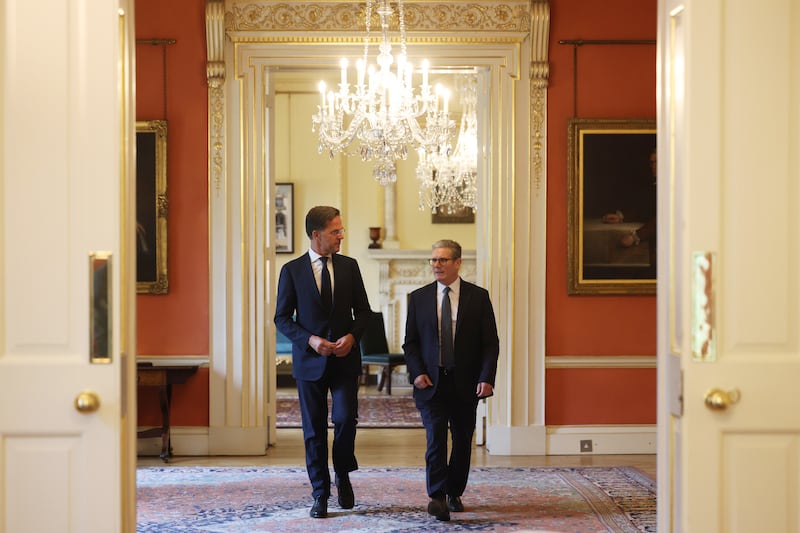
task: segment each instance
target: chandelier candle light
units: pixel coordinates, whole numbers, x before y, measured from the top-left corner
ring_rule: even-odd
[[[407,58],[403,0],[397,1],[400,33],[400,53],[396,59],[392,56],[389,35],[389,19],[393,12],[389,0],[378,0],[377,12],[380,18],[381,36],[377,65],[367,65],[373,0],[367,0],[365,13],[366,29],[363,58],[357,59],[355,84],[352,92],[348,79],[348,60],[342,59],[339,91],[328,90],[324,82],[319,83],[321,100],[317,114],[312,116],[312,131],[319,131],[318,153],[323,153],[326,149],[332,159],[337,152],[350,156],[359,154],[364,162],[375,161],[373,176],[384,186],[396,181],[396,160],[406,160],[410,148],[429,154],[448,150],[455,123],[449,119],[449,91],[438,84],[434,90],[429,84],[429,63],[424,59],[421,68],[421,85],[417,93],[412,84],[414,68]],[[358,151],[349,146],[357,140]]]
[[[477,159],[478,154],[477,129],[477,74],[464,74],[457,77],[457,91],[463,110],[456,147],[451,151],[449,145],[441,147],[439,151],[419,151],[419,160],[416,172],[420,187],[419,192],[420,210],[428,208],[435,214],[439,213],[450,215],[461,213],[466,209],[477,210]]]

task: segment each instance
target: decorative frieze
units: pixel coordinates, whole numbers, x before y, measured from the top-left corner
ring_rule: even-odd
[[[357,2],[294,2],[261,0],[233,3],[226,17],[226,30],[233,32],[360,32],[365,28],[364,17],[365,5],[363,1]],[[495,1],[447,2],[436,3],[407,0],[405,4],[405,24],[409,32],[434,32],[438,41],[442,40],[442,31],[453,32],[454,38],[461,39],[471,38],[479,40],[480,32],[490,33],[495,41],[499,32],[528,33],[530,29],[530,2],[517,0],[500,3]],[[378,17],[376,13],[373,28],[378,24]],[[396,25],[396,20],[390,23]]]

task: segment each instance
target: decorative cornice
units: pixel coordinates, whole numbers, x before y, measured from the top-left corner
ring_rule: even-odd
[[[538,87],[547,88],[549,72],[549,64],[548,60],[549,48],[550,11],[548,0],[534,0],[531,6],[531,66],[530,73],[532,84]]]
[[[207,52],[207,78],[208,86],[212,88],[221,86],[225,78],[224,49],[224,4],[223,0],[207,0],[206,9],[206,30]]]
[[[295,2],[264,0],[233,2],[226,16],[225,29],[230,32],[362,32],[364,28],[364,2]],[[466,2],[434,2],[418,0],[407,0],[405,4],[405,21],[410,40],[414,32],[471,32],[474,39],[476,32],[490,32],[495,35],[499,32],[522,33],[527,34],[530,30],[530,0],[513,0],[501,3],[485,0]],[[379,23],[376,14],[373,28]]]

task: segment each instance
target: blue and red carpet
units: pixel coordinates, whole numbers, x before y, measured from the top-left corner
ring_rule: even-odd
[[[334,488],[327,519],[312,519],[307,515],[312,502],[305,467],[185,467],[139,467],[137,474],[138,510],[138,532],[274,532],[289,533],[314,531],[349,532],[491,531],[501,533],[528,530],[577,533],[639,533],[656,531],[656,490],[654,481],[631,467],[565,467],[478,468],[472,469],[468,488],[463,497],[465,513],[453,513],[451,522],[439,522],[426,513],[425,475],[423,468],[363,468],[351,474],[356,500],[355,509],[338,509]]]
[[[413,399],[410,395],[369,395],[359,394],[359,427],[385,428],[422,427],[421,418]],[[278,395],[277,400],[277,427],[282,428],[301,427],[299,403],[296,394],[292,395]]]

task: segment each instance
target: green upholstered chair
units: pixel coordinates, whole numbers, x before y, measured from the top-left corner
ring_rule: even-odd
[[[382,391],[385,386],[387,395],[391,395],[391,378],[394,368],[405,364],[404,353],[390,353],[386,336],[382,312],[372,312],[368,326],[359,342],[362,354],[362,375],[366,376],[368,372],[368,365],[381,366],[381,372],[378,377],[378,391]]]

